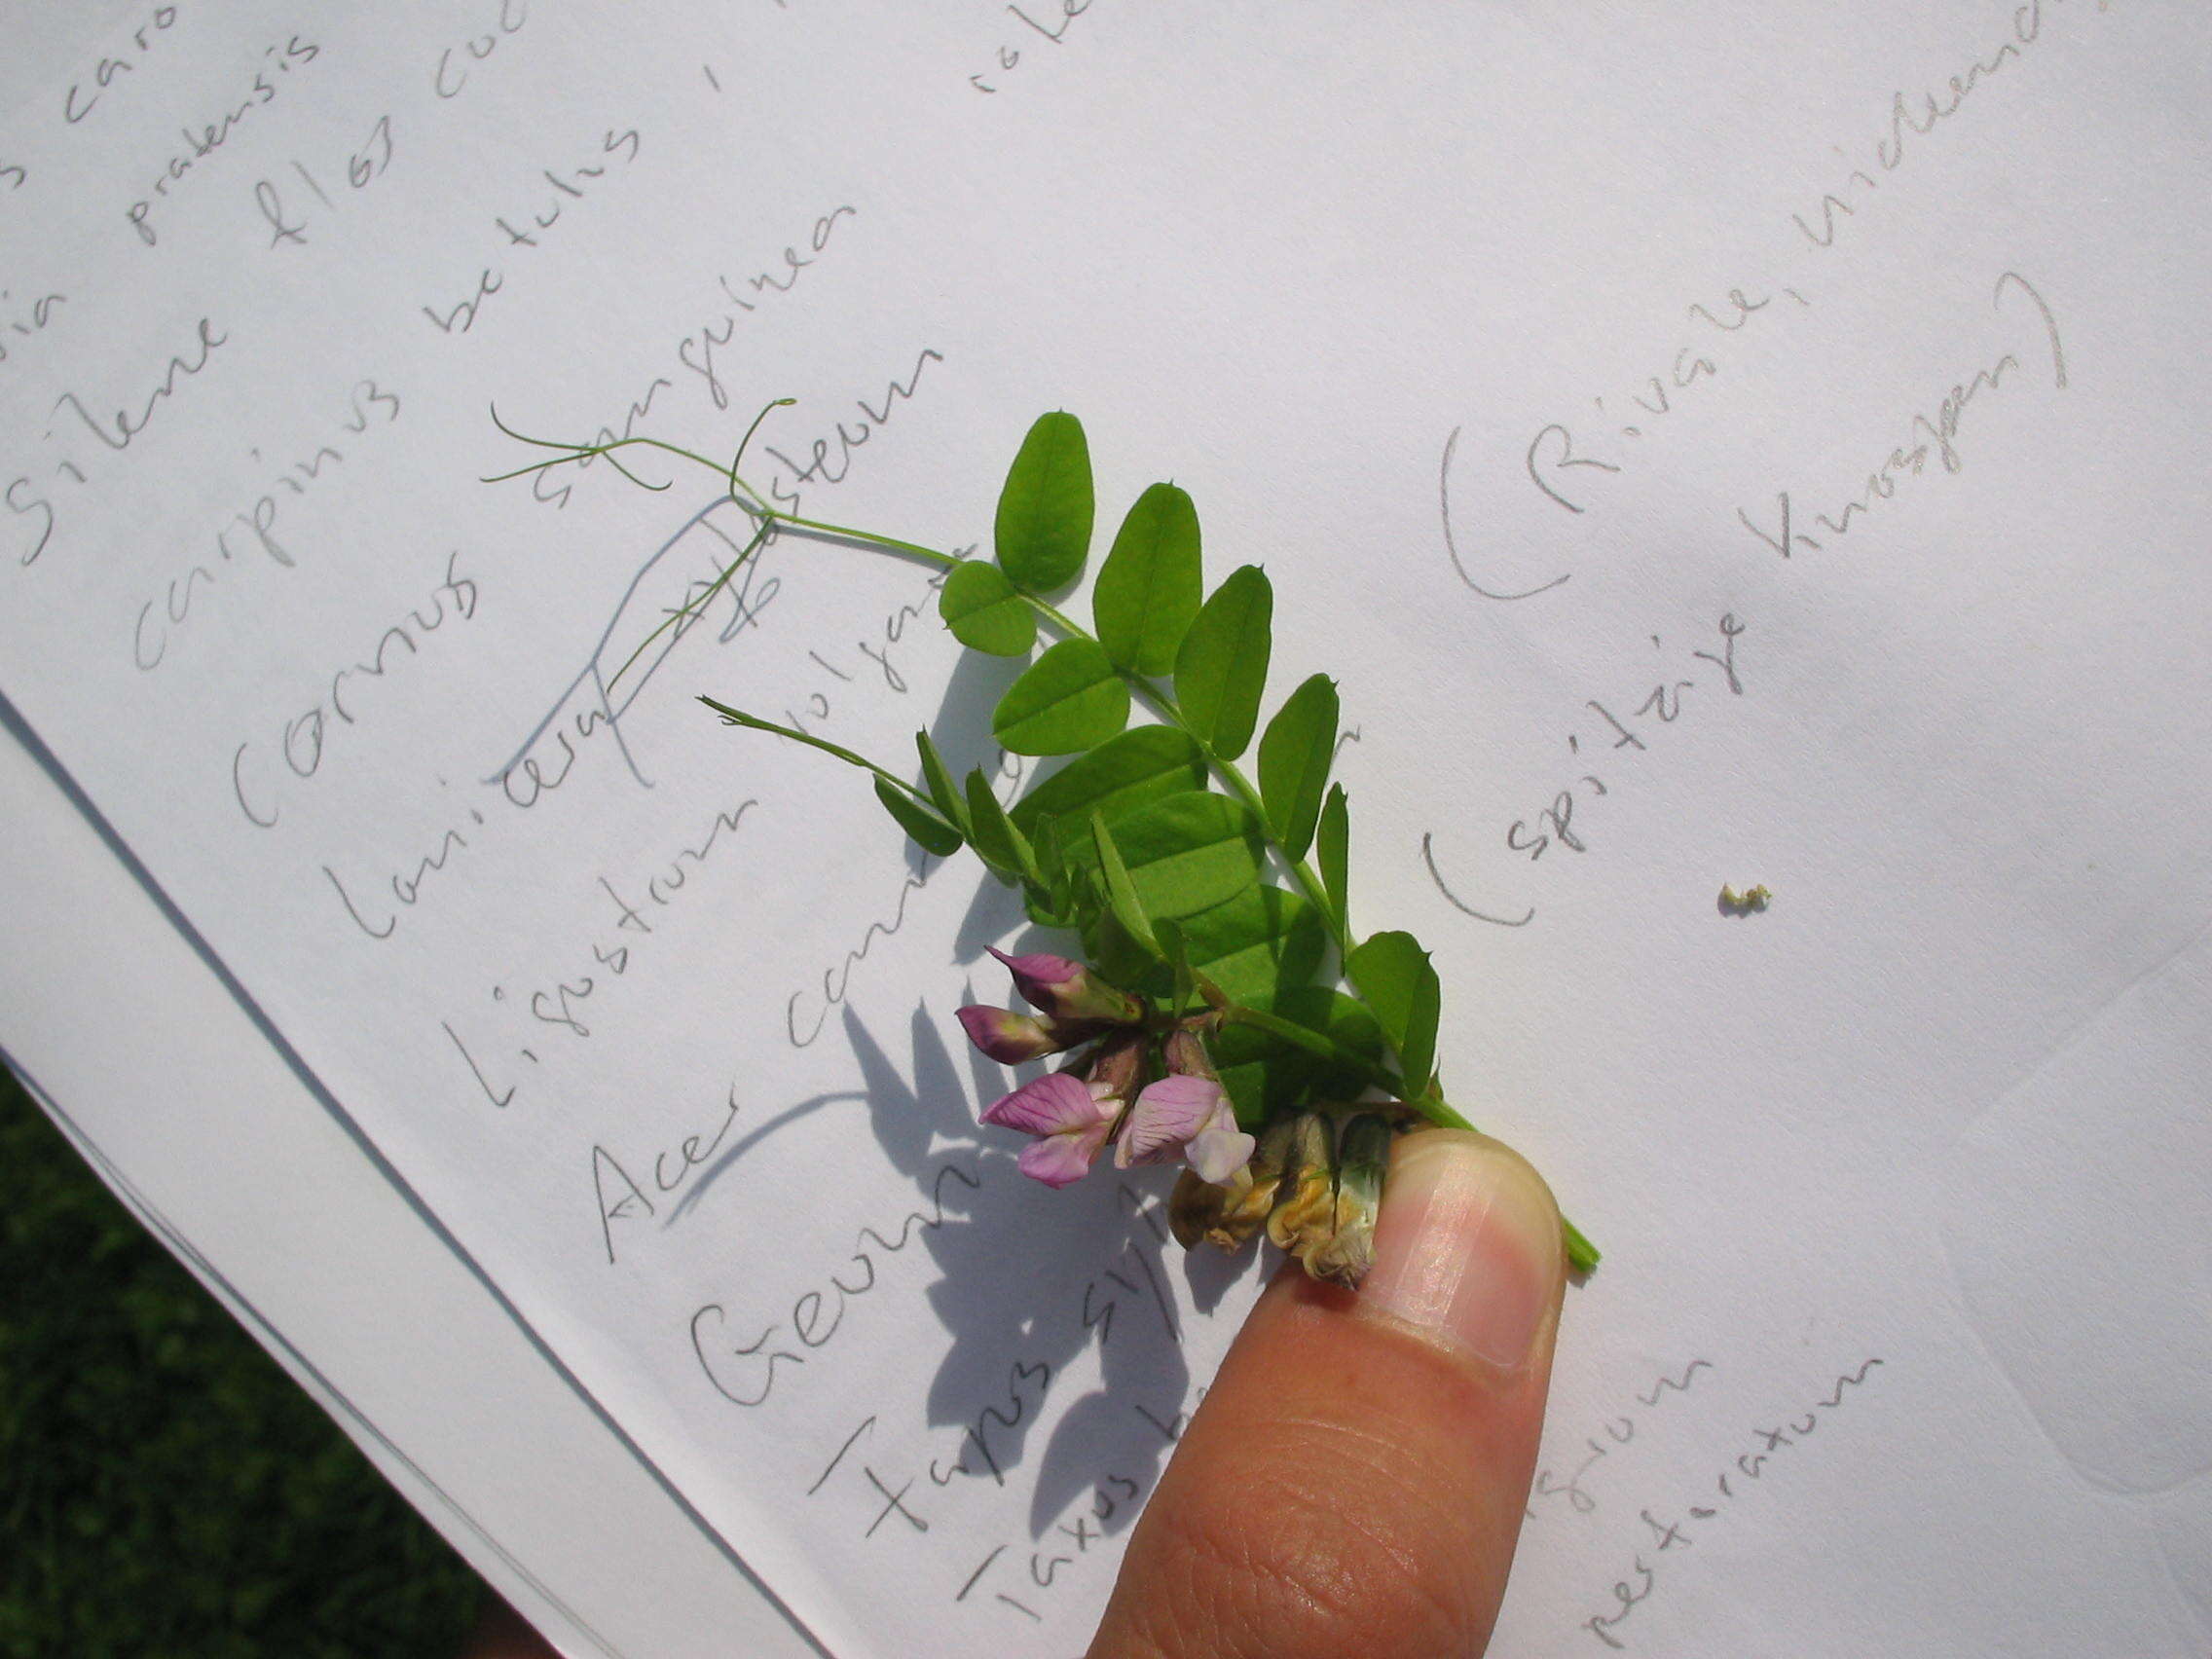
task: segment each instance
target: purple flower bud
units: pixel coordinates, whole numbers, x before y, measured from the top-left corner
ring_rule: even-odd
[[[960,1009],[956,1014],[974,1045],[991,1058],[1005,1064],[1017,1064],[1057,1052],[1069,1046],[1070,1036],[1049,1022],[1007,1010],[974,1004]]]
[[[1144,1010],[1137,999],[1091,976],[1084,965],[1062,957],[1042,953],[1014,957],[994,949],[990,952],[1012,972],[1017,992],[1043,1014],[1056,1018],[1124,1023],[1140,1020]]]
[[[1219,1083],[1212,1079],[1176,1074],[1152,1084],[1140,1093],[1131,1109],[1116,1149],[1119,1166],[1171,1161],[1184,1157],[1204,1181],[1223,1184],[1252,1157],[1254,1137],[1238,1129],[1229,1098]]]
[[[1119,1111],[1119,1103],[1068,1071],[1039,1078],[1002,1098],[981,1114],[982,1123],[1017,1129],[1036,1137],[1021,1153],[1016,1164],[1022,1173],[1057,1189],[1081,1179],[1103,1145]]]

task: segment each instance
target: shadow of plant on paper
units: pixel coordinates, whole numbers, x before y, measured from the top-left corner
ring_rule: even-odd
[[[897,1235],[864,1228],[862,1246],[890,1251],[921,1242],[937,1273],[924,1293],[947,1343],[926,1397],[928,1422],[958,1449],[950,1464],[967,1477],[1005,1485],[1030,1457],[1032,1432],[1053,1421],[1031,1490],[1030,1530],[1037,1536],[1088,1493],[1099,1530],[1117,1531],[1134,1516],[1173,1443],[1190,1384],[1159,1171],[1105,1171],[1062,1195],[1046,1191],[1015,1171],[1014,1136],[976,1125],[972,1099],[993,1099],[1007,1088],[1002,1070],[973,1053],[965,1080],[943,1035],[944,1015],[922,1003],[909,1020],[910,1067],[901,1065],[858,1014],[847,1011],[844,1029],[863,1078],[871,1126],[888,1161],[916,1187],[916,1202]],[[1094,1346],[1097,1383],[1071,1405],[1063,1404],[1070,1376]],[[946,1182],[946,1168],[969,1172]]]

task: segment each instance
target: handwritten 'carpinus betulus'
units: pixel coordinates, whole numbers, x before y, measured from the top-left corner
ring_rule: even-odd
[[[1442,992],[1430,955],[1405,931],[1354,934],[1348,903],[1349,800],[1330,774],[1341,731],[1338,683],[1318,673],[1296,686],[1262,724],[1275,596],[1262,569],[1245,564],[1207,590],[1194,501],[1173,483],[1149,486],[1127,510],[1091,583],[1092,629],[1060,608],[1089,565],[1096,504],[1087,437],[1073,414],[1050,412],[1029,427],[998,498],[992,558],[964,557],[888,535],[803,517],[744,480],[745,444],[780,403],[761,411],[727,465],[647,436],[579,444],[515,437],[551,454],[501,480],[604,457],[646,489],[616,451],[659,451],[717,472],[754,532],[718,578],[637,647],[697,615],[776,534],[836,537],[940,569],[940,616],[963,646],[1025,664],[994,708],[990,735],[1007,753],[1065,761],[1008,804],[980,767],[957,779],[927,731],[916,732],[916,766],[888,765],[705,695],[701,699],[726,725],[778,734],[870,774],[876,798],[912,839],[936,857],[972,849],[996,880],[1020,891],[1031,923],[1080,940],[1083,959],[1044,951],[999,956],[1025,1010],[974,1005],[958,1014],[970,1041],[997,1062],[1058,1062],[983,1109],[981,1123],[1025,1137],[1019,1169],[1054,1189],[1080,1181],[1098,1163],[1182,1165],[1169,1210],[1179,1241],[1239,1249],[1262,1230],[1316,1276],[1355,1284],[1367,1270],[1391,1137],[1431,1124],[1467,1126],[1447,1099],[1435,1062]],[[1587,1272],[1599,1253],[1569,1225],[1569,1261]]]

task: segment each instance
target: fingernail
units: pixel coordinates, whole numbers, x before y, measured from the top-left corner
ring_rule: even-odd
[[[1508,1372],[1525,1366],[1565,1273],[1563,1239],[1557,1207],[1531,1166],[1499,1142],[1470,1131],[1429,1130],[1404,1136],[1396,1143],[1375,1235],[1375,1264],[1360,1290],[1361,1306],[1388,1315],[1434,1341],[1457,1347]]]

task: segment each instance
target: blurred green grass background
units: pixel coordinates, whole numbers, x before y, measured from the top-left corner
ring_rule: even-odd
[[[323,1414],[104,1188],[2,1066],[0,1070],[0,1654],[12,1659],[118,1655],[137,1659],[345,1659],[387,1654],[438,1658],[458,1652],[485,1594],[478,1579]]]

